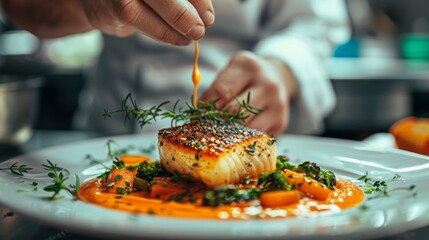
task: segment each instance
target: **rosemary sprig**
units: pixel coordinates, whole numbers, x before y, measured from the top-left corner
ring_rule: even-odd
[[[29,173],[27,172],[31,170],[34,168],[26,167],[28,166],[23,164],[19,166],[17,161],[10,166],[6,168],[0,168],[1,171],[9,171],[13,174],[20,176],[23,176],[24,174],[25,173]]]
[[[389,183],[397,181],[402,177],[400,175],[396,174],[390,179],[386,180],[373,180],[369,175],[367,171],[366,174],[357,179],[363,181],[365,185],[364,188],[364,192],[367,194],[373,194],[372,196],[367,199],[369,200],[384,197],[388,197],[393,192],[402,190],[406,191],[410,191],[414,197],[417,193],[415,189],[416,185],[412,185],[405,187],[403,187],[389,188]]]
[[[76,195],[80,186],[80,181],[79,177],[75,174],[76,182],[74,188],[74,190],[72,187],[68,187],[65,182],[69,179],[68,174],[69,176],[69,171],[53,163],[49,160],[47,160],[47,164],[42,164],[45,170],[49,171],[48,173],[48,177],[52,178],[53,184],[47,186],[43,188],[43,190],[49,192],[53,192],[52,196],[51,196],[46,199],[53,200],[63,198],[63,196],[59,196],[60,192],[64,190],[68,192],[74,197],[76,197]]]
[[[179,101],[176,101],[172,109],[164,109],[165,105],[169,104],[171,101],[165,101],[156,106],[154,106],[148,109],[143,109],[139,107],[136,100],[129,93],[121,103],[121,108],[117,110],[113,111],[104,110],[103,117],[105,118],[110,118],[115,114],[121,113],[125,115],[124,120],[125,125],[134,118],[142,129],[147,124],[155,122],[157,118],[171,118],[171,126],[174,126],[183,123],[195,121],[209,121],[220,122],[243,123],[252,114],[259,114],[263,109],[254,107],[250,105],[250,92],[249,92],[246,99],[241,101],[239,99],[235,98],[239,105],[238,110],[233,110],[229,107],[219,109],[215,106],[219,100],[216,100],[208,102],[199,101],[198,106],[195,108],[192,104],[186,103],[186,108],[179,107]]]

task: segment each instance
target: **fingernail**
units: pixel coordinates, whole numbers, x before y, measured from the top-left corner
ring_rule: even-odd
[[[205,25],[206,26],[210,26],[214,23],[215,17],[214,19],[214,14],[208,10],[206,11],[201,15],[201,19],[202,19]]]
[[[200,39],[204,34],[205,30],[205,28],[203,26],[199,25],[195,25],[190,29],[186,35],[190,38],[194,40]]]

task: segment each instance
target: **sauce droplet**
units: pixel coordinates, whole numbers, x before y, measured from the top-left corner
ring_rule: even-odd
[[[198,87],[201,79],[201,75],[198,66],[198,60],[199,52],[198,41],[195,41],[195,48],[194,63],[194,67],[192,75],[193,84],[194,86],[193,99],[193,103],[194,107],[197,107],[198,103]]]

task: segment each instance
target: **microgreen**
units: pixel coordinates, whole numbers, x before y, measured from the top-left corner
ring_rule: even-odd
[[[32,188],[30,189],[18,189],[17,192],[32,192],[37,191],[38,187],[37,188],[38,184],[37,182],[32,182],[31,184]]]
[[[417,193],[415,189],[415,185],[406,186],[391,188],[389,187],[389,183],[397,181],[401,179],[400,175],[396,174],[391,178],[387,180],[375,180],[371,177],[370,177],[368,172],[367,172],[362,176],[357,179],[364,182],[364,193],[372,195],[367,199],[370,200],[383,197],[389,197],[392,192],[401,191],[409,191],[411,192],[414,197]]]
[[[66,185],[66,182],[69,178],[69,171],[59,166],[55,163],[53,163],[49,160],[47,160],[47,164],[43,164],[41,165],[45,168],[43,169],[48,171],[48,177],[52,179],[52,184],[47,186],[42,189],[45,191],[54,193],[51,196],[46,199],[52,200],[59,199],[63,197],[64,196],[59,195],[62,190],[66,191],[70,193],[75,198],[80,185],[80,181],[79,176],[75,175],[76,180],[76,184],[74,189]]]
[[[113,140],[109,139],[106,143],[107,151],[107,157],[115,162],[117,157],[128,153],[130,151],[136,148],[134,147],[136,146],[131,145],[123,148],[113,149],[113,144],[118,144]],[[94,158],[92,155],[88,154],[84,157],[86,158],[84,159],[89,161],[91,165],[99,164],[103,166],[104,168],[108,169],[111,167],[106,166],[103,162],[102,160]]]

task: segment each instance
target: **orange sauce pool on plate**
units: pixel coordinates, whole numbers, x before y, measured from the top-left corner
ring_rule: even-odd
[[[324,201],[313,199],[309,197],[304,197],[297,203],[276,207],[262,207],[258,205],[252,206],[252,203],[239,205],[240,203],[215,207],[202,206],[197,204],[189,203],[182,203],[171,201],[167,201],[155,198],[148,197],[145,193],[139,192],[134,192],[129,195],[121,195],[110,193],[103,191],[103,185],[101,179],[93,179],[84,183],[78,193],[78,198],[83,201],[104,207],[110,209],[123,211],[135,214],[146,214],[160,216],[166,216],[183,218],[206,219],[225,219],[223,220],[262,218],[262,219],[283,218],[301,216],[314,216],[319,213],[334,213],[357,205],[362,202],[364,197],[362,192],[359,187],[348,181],[343,180],[339,180],[335,190],[330,198]]]
[[[192,76],[193,83],[194,87],[193,94],[193,103],[194,107],[197,107],[198,101],[198,87],[201,80],[201,75],[198,67],[198,63],[199,51],[198,41],[195,41],[195,49],[194,62],[194,66]]]
[[[263,199],[246,202],[238,202],[226,205],[214,207],[202,205],[202,196],[207,189],[200,183],[172,183],[168,177],[162,177],[154,178],[155,184],[150,192],[141,192],[131,191],[127,194],[120,194],[114,189],[107,187],[112,181],[113,176],[107,181],[102,178],[96,178],[83,183],[78,192],[78,199],[83,201],[110,209],[128,212],[135,214],[147,214],[159,216],[200,219],[220,219],[225,220],[242,219],[251,219],[255,218],[262,219],[283,218],[301,216],[315,216],[322,213],[333,213],[359,205],[364,199],[364,193],[358,186],[347,180],[338,179],[333,191],[315,180],[310,180],[301,174],[287,170],[284,173],[290,183],[304,180],[305,184],[297,184],[297,188],[293,191],[299,191],[301,197],[297,201],[283,205],[271,206],[263,204]],[[195,201],[174,202],[167,199],[184,191],[192,192],[195,197]],[[123,175],[117,183],[124,187],[134,188],[125,181],[131,181],[137,172],[133,170]],[[124,169],[116,169],[121,172],[128,171]],[[136,159],[132,159],[134,164]]]

